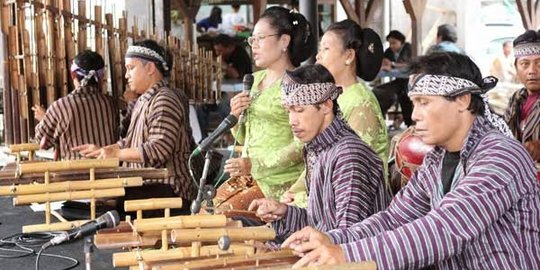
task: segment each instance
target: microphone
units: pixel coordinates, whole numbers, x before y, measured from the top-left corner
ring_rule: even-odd
[[[254,80],[254,78],[252,74],[245,74],[243,78],[243,93],[248,94],[250,93]],[[242,124],[245,122],[245,116],[244,118],[245,111],[246,110],[242,111],[239,117],[239,123]]]
[[[226,117],[214,131],[200,143],[198,147],[193,151],[193,155],[197,155],[204,151],[208,150],[213,142],[220,136],[234,126],[238,122],[238,118],[231,114]]]
[[[99,230],[105,228],[109,228],[116,227],[120,220],[119,214],[116,210],[112,210],[107,212],[101,216],[82,225],[76,228],[72,229],[57,236],[52,239],[44,245],[45,248],[51,246],[57,245],[65,242],[81,238],[86,236],[95,234]]]

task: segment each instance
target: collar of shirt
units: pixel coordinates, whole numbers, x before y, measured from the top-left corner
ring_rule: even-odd
[[[342,118],[338,116],[332,122],[327,128],[323,130],[323,132],[314,137],[314,139],[305,146],[308,151],[320,152],[325,149],[332,146],[336,142],[342,137],[342,131],[348,127],[348,126]]]
[[[472,153],[480,141],[484,136],[487,133],[495,130],[483,116],[477,116],[465,140],[464,145],[460,151],[460,156],[461,160],[466,161]],[[436,146],[433,150],[426,155],[425,159],[426,165],[430,165],[435,163],[439,163],[443,158],[446,151],[441,146]]]
[[[138,100],[143,101],[147,101],[151,99],[158,91],[161,88],[167,85],[167,81],[165,80],[166,79],[162,80],[153,85],[151,88],[146,91],[140,96]]]
[[[91,86],[86,86],[77,88],[72,91],[71,94],[91,94],[100,93],[100,89],[97,86],[93,85],[89,85]]]

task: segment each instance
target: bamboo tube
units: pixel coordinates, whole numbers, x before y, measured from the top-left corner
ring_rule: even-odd
[[[63,17],[64,27],[64,34],[65,38],[64,43],[66,47],[66,55],[68,64],[70,64],[76,56],[75,51],[75,43],[73,37],[73,26],[72,19],[70,18]],[[62,6],[63,12],[70,13],[72,16],[71,11],[71,1],[69,0],[63,0],[63,4]]]
[[[81,169],[100,168],[114,168],[119,166],[119,159],[104,159],[100,160],[94,159],[84,159],[82,160],[58,161],[51,162],[47,162],[25,163],[19,164],[18,169],[20,174],[33,173],[38,173],[48,171],[53,172],[64,171],[68,171]]]
[[[83,199],[96,198],[120,197],[125,195],[125,191],[124,188],[113,188],[111,189],[103,189],[92,191],[84,190],[86,191],[73,191],[52,193],[40,194],[22,195],[18,196],[13,199],[13,205],[20,205],[29,204],[33,202],[39,202],[37,203],[45,202]]]
[[[56,59],[54,58],[55,54],[55,35],[56,31],[55,26],[54,15],[51,10],[47,9],[43,9],[45,10],[47,30],[48,30],[46,34],[47,54],[48,69],[47,70],[47,105],[49,106],[55,101],[56,97],[56,82],[55,80],[56,76],[55,71],[57,70]],[[54,7],[54,0],[45,0],[46,5],[50,7]]]
[[[17,68],[17,64],[15,58],[17,51],[18,32],[17,27],[13,26],[9,26],[8,51],[11,56],[9,61],[10,65],[10,71],[11,93],[12,117],[13,129],[14,143],[21,143],[21,134],[19,102],[19,80],[17,76],[18,72]]]
[[[105,189],[138,186],[142,186],[143,182],[142,177],[131,177],[127,178],[120,178],[102,179],[94,181],[80,180],[82,181],[69,181],[45,184],[34,184],[14,186],[4,186],[0,187],[0,196],[21,195],[38,194],[48,192],[57,192],[70,191],[94,189]]]
[[[135,200],[125,201],[124,206],[124,210],[127,212],[132,211],[143,210],[150,210],[170,208],[182,208],[182,198],[156,198],[152,199]]]
[[[154,218],[139,220],[134,220],[134,225],[137,232],[157,231],[174,229],[191,228],[201,227],[205,228],[212,227],[221,227],[225,226],[227,222],[227,218],[223,215],[193,215],[191,216],[177,216],[166,218]]]
[[[77,35],[78,51],[80,52],[84,51],[87,47],[86,43],[87,41],[87,35],[86,30],[87,32],[86,22],[84,22],[80,20],[78,20],[78,30]],[[78,15],[84,17],[86,16],[86,1],[84,0],[79,0],[78,3]]]
[[[191,256],[191,247],[182,247],[165,251],[161,250],[146,250],[129,252],[117,253],[113,253],[113,267],[125,267],[135,265],[141,260],[145,262],[153,262],[186,258]],[[227,254],[243,254],[252,253],[254,249],[252,246],[239,244],[237,245],[231,245],[228,251],[223,251],[217,246],[204,246],[200,248],[200,256],[207,256]]]
[[[35,232],[46,231],[64,231],[72,229],[80,226],[89,221],[82,220],[80,221],[74,221],[55,223],[47,224],[43,224],[27,225],[22,227],[22,232],[25,233]]]
[[[195,229],[174,229],[170,231],[172,243],[180,244],[197,241],[204,242],[217,242],[221,236],[228,236],[230,240],[235,242],[251,240],[262,241],[274,240],[276,235],[274,229],[264,226],[260,226],[258,227],[230,228],[217,228],[203,229],[199,228]]]
[[[16,153],[24,151],[36,151],[40,149],[40,148],[39,144],[31,143],[26,143],[22,144],[13,144],[9,145],[7,149],[9,152],[6,153]]]

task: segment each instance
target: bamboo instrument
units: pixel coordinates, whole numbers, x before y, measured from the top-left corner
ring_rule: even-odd
[[[84,51],[87,47],[86,43],[87,41],[87,35],[86,30],[87,32],[86,22],[84,22],[79,19],[78,22],[78,30],[77,35],[78,51],[80,52]],[[86,16],[86,1],[84,0],[79,0],[78,3],[78,15],[83,17]]]
[[[29,204],[35,202],[41,203],[42,202],[60,201],[67,200],[73,200],[93,198],[99,198],[120,197],[125,195],[125,191],[124,188],[113,188],[109,189],[88,190],[80,191],[73,191],[50,193],[40,194],[22,195],[18,196],[13,199],[13,205],[22,205]]]
[[[227,220],[226,216],[222,215],[193,215],[191,216],[177,216],[165,218],[154,218],[139,220],[134,220],[135,231],[140,232],[166,230],[188,228],[194,228],[201,227],[205,228],[212,227],[222,227],[227,224]]]
[[[48,231],[64,231],[72,229],[80,226],[89,221],[83,220],[79,221],[60,222],[58,223],[42,224],[28,225],[22,227],[22,232],[25,233],[35,232]]]
[[[160,250],[139,250],[130,252],[116,253],[113,254],[113,267],[124,267],[136,265],[141,261],[144,262],[153,262],[180,259],[190,257],[192,257],[192,247],[179,247],[181,248],[170,249],[166,251]],[[254,254],[254,247],[249,245],[241,244],[237,245],[231,245],[229,249],[225,251],[214,245],[212,246],[204,246],[200,247],[199,256],[206,256],[228,254]]]
[[[168,173],[167,169],[141,168],[136,169],[124,168],[99,168],[95,170],[95,178],[97,179],[130,177],[135,176],[139,176],[145,179],[160,179],[168,177]],[[36,183],[44,183],[44,177],[43,173],[29,173],[15,177],[16,168],[11,168],[16,164],[10,163],[14,165],[7,165],[2,172],[0,170],[0,186],[25,184]],[[55,172],[50,174],[50,183],[71,180],[74,181],[84,179],[89,179],[90,175],[88,170],[75,170],[71,171],[67,171]]]
[[[55,71],[57,71],[57,66],[55,57],[55,35],[56,33],[54,15],[51,10],[47,9],[43,9],[45,10],[47,30],[46,36],[47,52],[47,60],[48,64],[47,75],[47,105],[49,106],[55,101],[56,97],[56,87],[57,85],[55,80],[56,76]],[[50,7],[54,7],[54,0],[45,0],[46,5]]]
[[[40,149],[40,148],[39,144],[31,143],[26,143],[22,144],[13,144],[9,145],[6,151],[8,153],[18,153],[24,151],[36,151]]]
[[[60,97],[66,96],[68,93],[68,80],[67,76],[68,72],[68,63],[66,57],[65,34],[66,29],[64,27],[66,18],[61,11],[63,10],[63,1],[58,1],[58,7],[56,23],[54,24],[55,36],[56,37],[55,48],[56,72],[56,80],[58,84],[59,93]]]
[[[206,242],[216,242],[223,236],[228,236],[230,240],[235,242],[252,240],[259,241],[266,241],[275,239],[275,233],[274,229],[264,226],[257,227],[233,228],[223,227],[225,228],[219,228],[175,229],[171,230],[171,243],[179,244],[190,243],[195,241]]]
[[[64,27],[64,36],[65,38],[64,43],[66,47],[66,54],[68,66],[68,68],[76,55],[75,52],[75,43],[73,37],[73,25],[72,18],[68,18],[65,16],[63,17]],[[63,0],[63,3],[62,8],[64,13],[70,13],[71,11],[71,1],[69,0]]]
[[[81,169],[102,168],[114,168],[119,166],[119,160],[115,158],[116,159],[84,159],[80,160],[60,161],[47,162],[25,163],[19,164],[18,168],[19,174],[34,173],[40,173],[47,171],[51,172],[62,171],[68,171]]]
[[[92,181],[83,180],[79,181],[67,181],[55,183],[12,186],[0,186],[0,196],[23,195],[36,194],[50,192],[57,192],[70,191],[94,189],[105,189],[125,187],[136,186],[142,186],[143,182],[142,177],[130,177],[128,178],[119,178],[103,179]]]
[[[18,144],[21,143],[21,137],[20,112],[19,93],[18,89],[20,83],[18,77],[17,62],[15,59],[17,51],[18,32],[16,26],[9,26],[8,50],[11,55],[10,64],[10,69],[11,95],[11,101],[13,112],[12,117],[13,129],[14,143]]]
[[[182,208],[182,198],[155,198],[153,199],[135,200],[125,201],[124,206],[124,210],[127,212],[141,210],[150,210],[170,208]]]

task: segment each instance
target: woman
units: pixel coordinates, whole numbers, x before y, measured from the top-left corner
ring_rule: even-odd
[[[367,89],[363,81],[358,79],[369,80],[374,79],[380,68],[382,60],[382,46],[379,36],[369,28],[363,29],[351,19],[331,24],[321,39],[319,51],[317,55],[317,63],[321,64],[327,68],[335,79],[337,85],[343,87],[344,91],[338,99],[338,104],[341,109],[344,118],[361,139],[369,145],[376,152],[383,162],[385,173],[388,156],[388,138],[386,126],[377,100],[372,92]],[[296,205],[305,205],[305,177],[300,177],[299,181],[294,185],[284,198],[284,202],[290,202],[296,198]],[[298,195],[293,196],[294,192]]]
[[[231,114],[239,117],[244,110],[245,123],[239,123],[233,128],[232,132],[238,142],[244,146],[241,158],[228,159],[224,168],[233,177],[237,177],[251,174],[266,197],[279,198],[298,178],[304,168],[302,152],[302,142],[295,141],[288,120],[288,116],[280,100],[282,78],[287,70],[291,70],[315,53],[316,41],[312,34],[310,25],[302,15],[281,7],[272,7],[265,10],[260,19],[255,25],[252,36],[247,40],[252,48],[254,64],[264,70],[254,73],[254,82],[250,94],[240,93],[231,99]]]

